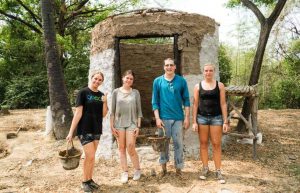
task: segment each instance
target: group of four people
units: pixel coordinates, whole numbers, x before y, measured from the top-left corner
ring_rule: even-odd
[[[200,155],[203,166],[199,178],[205,180],[209,173],[208,162],[208,142],[210,137],[213,148],[213,155],[216,171],[216,177],[220,183],[226,183],[221,173],[221,142],[222,132],[227,132],[229,128],[227,117],[227,108],[225,98],[225,88],[223,84],[215,80],[215,66],[212,64],[205,64],[203,71],[204,80],[194,86],[194,96],[192,126],[193,130],[198,132],[200,144]],[[167,58],[164,62],[164,74],[156,78],[153,83],[152,104],[157,127],[166,129],[166,136],[172,138],[174,149],[174,162],[177,175],[181,175],[184,166],[183,157],[183,129],[188,129],[190,125],[190,105],[189,94],[186,80],[182,77],[175,74],[176,66],[173,59]],[[107,99],[105,95],[97,89],[103,83],[104,77],[101,72],[96,72],[91,74],[91,80],[88,86],[79,92],[76,101],[76,109],[69,133],[66,139],[70,142],[77,127],[77,135],[83,147],[85,158],[83,164],[83,178],[82,187],[85,192],[91,192],[95,189],[100,188],[98,184],[94,182],[92,178],[95,161],[95,155],[102,131],[102,120],[108,112]],[[140,94],[138,90],[132,88],[135,76],[131,70],[128,70],[123,73],[122,79],[123,83],[121,87],[114,90],[112,94],[112,101],[110,111],[110,123],[112,134],[117,138],[122,171],[121,178],[122,183],[128,183],[128,177],[127,152],[135,169],[133,180],[139,180],[141,176],[141,170],[139,162],[139,158],[135,148],[135,144],[141,125],[142,112],[141,105]],[[169,147],[165,151],[160,153],[160,157],[159,162],[162,167],[162,177],[167,173],[167,163],[169,160]],[[159,135],[163,134],[162,130],[160,129]]]

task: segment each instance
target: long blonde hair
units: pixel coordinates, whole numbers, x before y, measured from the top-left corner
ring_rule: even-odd
[[[97,74],[101,75],[102,79],[102,81],[104,81],[104,77],[103,73],[99,70],[94,70],[96,71],[92,71],[90,74],[90,79],[91,81],[93,77]]]

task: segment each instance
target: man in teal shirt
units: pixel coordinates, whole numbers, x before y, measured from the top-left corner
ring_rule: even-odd
[[[182,128],[189,129],[189,111],[190,107],[189,94],[186,80],[182,77],[175,74],[176,66],[173,59],[167,58],[164,62],[164,75],[160,76],[155,79],[153,83],[152,100],[152,108],[154,112],[157,127],[160,128],[164,126],[166,130],[166,134],[168,137],[172,137],[174,148],[174,158],[177,175],[181,175],[181,170],[184,166],[183,161],[183,133]],[[163,177],[167,172],[166,164],[169,160],[169,147],[167,147],[166,151],[160,153],[160,157],[159,162],[162,167],[162,173]],[[162,135],[162,131],[160,130],[160,135]],[[183,106],[185,112],[183,114]]]

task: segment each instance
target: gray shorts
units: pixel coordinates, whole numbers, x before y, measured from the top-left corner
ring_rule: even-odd
[[[115,128],[119,131],[132,131],[136,128],[138,127],[133,123],[131,123],[131,125],[127,127],[117,127]]]

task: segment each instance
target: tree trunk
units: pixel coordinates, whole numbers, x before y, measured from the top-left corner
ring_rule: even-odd
[[[63,74],[58,52],[58,47],[56,41],[56,34],[55,30],[53,12],[53,8],[50,0],[41,0],[41,6],[43,23],[44,39],[46,60],[48,80],[49,90],[50,103],[53,122],[53,129],[56,139],[63,139],[67,136],[70,126],[72,118],[72,111],[71,106],[69,102]]]
[[[261,30],[257,48],[252,67],[251,76],[250,75],[249,85],[253,85],[257,84],[259,79],[262,63],[265,50],[268,40],[272,26],[269,26],[267,22],[265,24],[261,26]],[[242,109],[242,114],[245,118],[249,118],[251,108],[248,96],[247,98],[245,98]],[[237,127],[239,132],[244,131],[245,131],[246,128],[243,122],[241,121],[239,121]]]
[[[263,58],[265,50],[268,40],[272,27],[266,22],[264,26],[261,27],[261,30],[258,44],[256,52],[253,63],[252,68],[250,79],[248,84],[251,86],[257,84],[260,76],[261,66],[262,66]],[[243,104],[242,111],[242,115],[246,118],[248,118],[250,114],[251,104],[249,103],[249,99],[250,98],[246,97]],[[243,122],[241,121],[239,121],[237,127],[239,132],[240,131],[245,131],[245,126]]]

